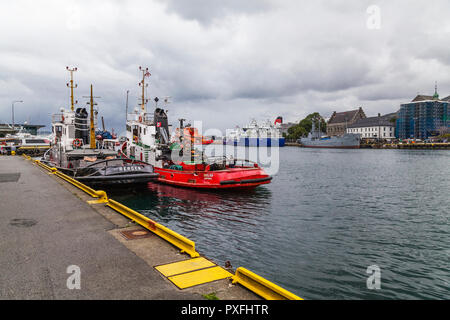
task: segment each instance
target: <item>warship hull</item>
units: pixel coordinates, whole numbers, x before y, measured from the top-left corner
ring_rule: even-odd
[[[322,138],[318,139],[310,138],[302,138],[297,141],[305,148],[327,148],[350,149],[356,149],[360,148],[360,136],[353,134],[345,134],[345,135],[337,137]]]

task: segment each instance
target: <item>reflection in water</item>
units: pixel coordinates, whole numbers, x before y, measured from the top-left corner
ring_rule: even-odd
[[[249,218],[239,222],[251,224],[252,219],[249,215],[254,216],[264,212],[270,203],[271,195],[271,191],[263,187],[254,189],[234,191],[232,190],[209,191],[205,190],[195,190],[150,182],[146,188],[133,189],[128,190],[126,195],[121,195],[122,191],[112,190],[109,191],[113,196],[118,197],[139,211],[147,215],[160,217],[163,220],[168,221],[186,216],[193,216],[206,217],[229,220],[234,220],[234,217],[243,218]]]
[[[248,251],[252,247],[251,243],[258,237],[258,231],[264,228],[267,217],[271,211],[271,191],[263,186],[253,189],[235,191],[231,190],[209,191],[194,190],[155,183],[149,183],[146,188],[128,190],[125,196],[122,191],[112,190],[107,191],[111,197],[189,238],[197,243],[197,250],[213,259],[221,265],[227,260],[232,260],[229,253],[237,250]],[[212,248],[217,248],[212,255],[210,251]]]
[[[252,190],[240,191],[198,191],[151,183],[146,187],[135,190],[108,191],[108,195],[193,240],[198,251],[222,265],[228,259],[234,267],[244,266],[304,298],[311,299],[449,299],[448,249],[450,245],[449,225],[450,153],[446,151],[374,150],[313,150],[287,147],[280,150],[280,170],[271,183]],[[367,267],[375,264],[381,268],[381,290],[367,290]]]

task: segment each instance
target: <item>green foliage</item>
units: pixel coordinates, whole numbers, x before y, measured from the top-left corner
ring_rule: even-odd
[[[326,124],[325,120],[321,117],[319,113],[315,112],[315,113],[310,114],[296,125],[288,129],[288,135],[285,137],[288,139],[296,140],[300,138],[300,137],[304,137],[308,135],[312,128],[313,121],[315,121],[316,128],[319,128],[319,120],[320,122],[320,128],[321,132],[326,132]]]
[[[288,129],[288,134],[287,138],[290,139],[297,139],[302,136],[307,135],[308,132],[307,132],[305,128],[299,125],[296,125]]]
[[[216,295],[216,293],[210,293],[208,294],[204,294],[203,297],[208,300],[220,300]]]

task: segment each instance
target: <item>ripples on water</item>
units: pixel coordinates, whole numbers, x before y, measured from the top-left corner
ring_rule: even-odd
[[[318,150],[287,147],[280,150],[280,170],[271,183],[249,191],[196,191],[151,183],[147,189],[131,190],[126,194],[112,193],[114,198],[193,240],[199,252],[223,265],[229,259],[235,269],[242,265],[306,299],[450,299],[450,288],[449,260],[450,256],[450,198],[449,194],[450,151],[372,150]],[[381,290],[368,290],[366,268],[377,264],[381,269]]]

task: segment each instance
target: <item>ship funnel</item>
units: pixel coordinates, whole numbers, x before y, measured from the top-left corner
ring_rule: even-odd
[[[157,134],[157,138],[159,138],[161,142],[165,143],[169,143],[169,139],[168,132],[169,132],[168,127],[168,119],[166,114],[164,110],[159,108],[156,108],[154,114],[154,123],[156,127]]]

